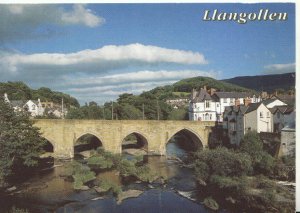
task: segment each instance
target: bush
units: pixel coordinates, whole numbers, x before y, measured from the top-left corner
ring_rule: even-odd
[[[240,146],[240,148],[239,148],[241,152],[246,153],[250,155],[254,164],[260,161],[262,157],[263,148],[263,144],[260,138],[258,133],[253,131],[249,131],[251,132],[246,133],[241,141]]]
[[[247,177],[227,177],[223,176],[213,175],[210,179],[210,183],[216,186],[217,188],[222,190],[224,194],[225,193],[230,193],[230,195],[239,195],[244,194],[244,193],[247,189],[249,187],[249,183],[246,178]]]
[[[252,172],[252,168],[251,159],[249,155],[242,153],[236,153],[223,147],[219,147],[213,150],[201,150],[197,152],[194,156],[195,162],[193,166],[196,172],[196,175],[199,175],[198,178],[206,180],[209,176],[213,175],[226,176],[240,176],[248,174]]]
[[[261,173],[267,175],[269,175],[273,174],[274,167],[275,165],[275,161],[273,157],[267,153],[265,152],[263,152],[261,156],[261,160],[258,162],[257,163],[255,169],[257,173]]]
[[[105,169],[109,169],[113,167],[114,163],[113,163],[112,159],[108,158],[108,159],[103,157],[103,156],[102,156],[97,155],[93,156],[87,159],[87,164],[92,167],[95,168]]]

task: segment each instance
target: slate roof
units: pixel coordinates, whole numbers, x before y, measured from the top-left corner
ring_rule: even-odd
[[[212,100],[211,96],[207,93],[207,91],[201,88],[200,91],[197,92],[195,98],[191,100],[193,101],[190,102],[194,103],[203,102],[205,100]]]
[[[240,104],[239,111],[241,111],[242,115],[243,114],[247,111],[248,107],[249,106],[241,105]]]
[[[257,109],[262,103],[263,102],[258,102],[260,103],[250,103],[248,106],[247,111],[246,109],[245,113],[249,113]]]
[[[294,111],[294,108],[291,106],[286,105],[284,106],[274,106],[274,107],[270,109],[271,113],[273,114],[279,110],[281,113],[285,114],[289,114]]]
[[[25,103],[25,101],[19,100],[14,100],[10,101],[11,106],[14,107],[23,107]]]
[[[265,99],[267,100],[263,100],[262,103],[265,103],[263,104],[267,105],[279,99]]]
[[[252,96],[250,93],[242,92],[215,92],[213,96],[215,96],[219,98],[244,98]]]

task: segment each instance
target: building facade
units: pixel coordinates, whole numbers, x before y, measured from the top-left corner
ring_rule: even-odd
[[[210,121],[223,122],[223,114],[226,107],[230,106],[234,106],[245,105],[251,103],[256,103],[261,101],[261,98],[254,95],[248,93],[238,92],[217,92],[213,89],[209,89],[211,90],[207,92],[206,88],[202,88],[198,91],[193,89],[190,100],[189,109],[189,120],[197,121]]]
[[[241,140],[245,134],[249,131],[256,131],[257,133],[264,132],[273,132],[273,128],[272,117],[270,110],[261,102],[259,103],[250,103],[249,105],[231,106],[225,108],[224,113],[223,129],[229,138],[231,144],[239,145]]]

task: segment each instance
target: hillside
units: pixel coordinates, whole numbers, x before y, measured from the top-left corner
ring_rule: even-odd
[[[295,88],[295,73],[287,73],[283,74],[264,75],[256,76],[246,76],[236,77],[229,79],[225,79],[221,81],[225,82],[230,83],[258,91],[262,91],[273,92],[276,90],[288,90],[292,88]]]
[[[63,97],[64,101],[68,108],[70,106],[74,106],[78,107],[79,105],[78,101],[75,98],[61,92],[52,91],[51,89],[44,87],[42,87],[36,90],[32,89],[22,82],[13,82],[1,83],[0,81],[0,94],[2,97],[4,93],[7,93],[10,100],[30,100],[28,99],[37,100],[38,98],[42,101],[51,101],[55,103],[60,104]]]
[[[198,76],[200,77],[195,77],[191,78],[183,79],[171,85],[161,87],[157,87],[147,92],[142,93],[145,94],[151,94],[158,98],[162,100],[165,99],[179,97],[183,96],[185,97],[189,96],[189,95],[193,88],[200,89],[198,88],[202,88],[206,85],[208,89],[211,88],[215,88],[216,90],[223,91],[229,91],[248,92],[252,90],[246,88],[229,83],[221,81],[208,77],[204,77]]]

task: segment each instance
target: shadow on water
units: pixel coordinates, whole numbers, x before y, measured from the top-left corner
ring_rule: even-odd
[[[171,156],[176,156],[176,158],[183,158],[189,154],[181,148],[179,143],[169,143],[167,147],[167,156],[144,156],[144,162],[159,176],[164,178],[164,182],[143,183],[137,182],[126,185],[122,182],[118,172],[115,170],[102,172],[97,175],[97,179],[108,179],[118,185],[122,185],[122,191],[133,190],[139,190],[144,191],[140,196],[123,200],[119,205],[112,194],[100,195],[93,188],[86,191],[74,191],[72,182],[66,181],[64,176],[62,175],[71,161],[55,161],[54,166],[50,169],[44,169],[32,174],[31,177],[22,184],[17,186],[17,190],[11,195],[0,199],[0,212],[5,212],[12,206],[27,209],[32,213],[39,212],[77,212],[81,213],[92,212],[119,212],[138,213],[142,212],[146,213],[159,212],[201,212],[205,213],[209,211],[202,205],[200,201],[195,200],[197,192],[196,182],[194,178],[192,170],[183,166],[181,162],[168,157]],[[130,154],[126,156],[130,159]]]

